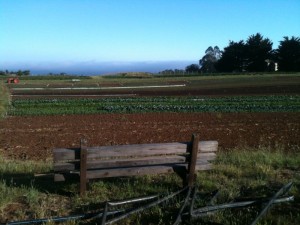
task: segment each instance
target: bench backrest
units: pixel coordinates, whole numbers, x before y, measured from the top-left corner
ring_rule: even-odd
[[[211,168],[210,160],[215,159],[218,146],[218,141],[200,141],[196,139],[196,143],[191,142],[179,143],[181,142],[169,143],[146,144],[124,145],[92,147],[87,147],[84,140],[81,141],[81,147],[78,149],[73,149],[57,148],[53,150],[55,181],[61,181],[65,180],[67,175],[71,173],[80,175],[81,182],[85,180],[109,177],[131,176],[140,175],[166,173],[177,171],[186,171],[190,168],[193,145],[196,149],[194,170],[207,170]]]

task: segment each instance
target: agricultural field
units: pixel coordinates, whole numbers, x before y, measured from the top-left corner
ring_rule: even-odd
[[[198,133],[201,140],[217,140],[219,144],[219,155],[213,171],[199,173],[198,183],[200,192],[208,193],[217,188],[222,191],[221,201],[228,201],[241,195],[255,195],[269,196],[280,186],[290,181],[294,181],[292,193],[295,197],[294,203],[285,203],[283,207],[275,207],[260,224],[299,224],[300,218],[300,113],[300,75],[261,75],[189,77],[166,77],[162,78],[149,76],[136,78],[119,77],[111,78],[93,77],[79,81],[42,79],[21,80],[20,84],[13,84],[1,86],[1,91],[11,93],[11,100],[4,100],[6,109],[4,118],[0,120],[0,192],[6,195],[0,195],[0,224],[8,221],[41,218],[52,216],[62,216],[94,210],[102,203],[109,199],[122,199],[152,194],[156,192],[165,193],[178,190],[181,184],[175,176],[160,176],[126,179],[104,180],[91,184],[91,189],[85,197],[81,198],[76,191],[76,183],[54,185],[51,179],[38,179],[34,174],[51,172],[52,163],[52,148],[57,147],[78,147],[80,138],[86,138],[90,146],[149,143],[156,143],[189,141],[192,133]],[[164,224],[172,218],[172,212],[178,210],[171,207],[164,214],[159,207],[147,212],[142,216],[136,216],[126,221],[126,224],[145,224],[145,220],[152,224]],[[242,216],[248,212],[231,210],[229,214],[221,212],[210,220],[220,224],[247,224],[256,212],[252,212],[240,221],[234,215]],[[205,219],[202,224],[211,224]],[[122,186],[122,194],[117,191]],[[77,224],[75,221],[66,224]]]
[[[267,74],[265,75],[237,75],[215,76],[192,76],[172,77],[174,76],[158,77],[154,76],[142,78],[113,76],[105,77],[94,77],[82,79],[79,82],[69,78],[56,80],[51,78],[38,80],[37,78],[31,80],[27,78],[24,80],[21,79],[19,85],[11,84],[9,86],[13,98],[38,98],[36,97],[49,98],[53,97],[55,98],[70,97],[71,94],[77,97],[94,97],[123,95],[140,96],[215,96],[250,95],[272,95],[277,94],[282,95],[295,94],[299,94],[300,90],[300,74]]]
[[[21,116],[28,115],[43,115],[92,114],[115,113],[134,113],[157,112],[175,112],[179,113],[196,112],[228,113],[241,112],[300,112],[300,96],[282,95],[278,96],[274,96],[250,96],[228,97],[216,97],[212,98],[206,97],[134,97],[97,98],[89,99],[84,98],[80,99],[24,99],[14,100],[9,111],[9,115],[17,115]]]

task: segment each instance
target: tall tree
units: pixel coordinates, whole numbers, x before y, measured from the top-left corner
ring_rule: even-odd
[[[29,76],[30,74],[30,70],[24,70],[23,73],[24,76]]]
[[[246,55],[245,48],[245,44],[243,40],[242,40],[238,42],[230,41],[228,46],[224,48],[224,50],[222,56],[218,61],[216,64],[216,69],[221,72],[241,72],[245,70]]]
[[[197,64],[190,64],[192,65],[188,65],[185,69],[186,72],[190,73],[194,73],[199,72],[199,65]]]
[[[267,65],[266,60],[272,58],[273,56],[272,46],[273,44],[268,38],[264,38],[260,33],[255,34],[257,35],[252,35],[247,39],[246,44],[246,56],[247,70],[251,72],[255,72],[264,71],[267,69]]]
[[[205,52],[205,55],[199,60],[200,70],[203,72],[207,73],[211,73],[216,72],[216,70],[215,65],[217,61],[221,58],[222,54],[222,53],[218,46],[215,46],[213,49],[211,45]]]
[[[289,37],[284,37],[284,40],[280,41],[280,43],[277,50],[278,64],[280,72],[281,71],[300,71],[300,37],[296,37],[292,36],[290,40]]]
[[[19,76],[22,76],[23,75],[23,71],[21,70],[19,70],[15,73]]]

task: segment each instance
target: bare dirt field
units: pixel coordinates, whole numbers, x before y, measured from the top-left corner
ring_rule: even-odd
[[[217,140],[222,149],[230,148],[242,145],[246,145],[255,147],[262,144],[273,146],[277,144],[282,145],[288,150],[300,145],[300,117],[299,113],[186,113],[148,113],[146,114],[113,114],[91,115],[45,116],[10,117],[6,118],[0,122],[0,153],[5,157],[13,159],[21,159],[46,160],[51,158],[51,152],[54,147],[78,147],[80,138],[86,138],[90,146],[110,145],[144,143],[155,143],[166,142],[189,141],[192,133],[196,133],[200,134],[201,140]]]
[[[88,97],[88,95],[96,95],[97,97],[103,95],[124,95],[147,96],[190,96],[188,95],[197,96],[218,96],[253,95],[266,95],[289,94],[296,94],[300,93],[300,85],[296,82],[295,84],[283,85],[270,86],[266,85],[262,86],[250,86],[226,87],[213,87],[215,88],[207,87],[209,88],[204,87],[200,88],[187,86],[183,87],[167,88],[157,88],[123,89],[103,89],[95,90],[91,89],[79,90],[74,89],[72,90],[62,90],[58,89],[52,90],[45,89],[41,90],[25,90],[18,88],[10,90],[12,94],[14,99],[19,98],[48,97],[57,97],[67,95],[67,97],[71,97],[68,95],[84,95],[81,97]]]
[[[294,113],[146,113],[144,114],[114,114],[88,115],[7,117],[0,122],[0,154],[8,158],[42,160],[51,158],[51,152],[54,147],[79,147],[80,138],[87,138],[89,146],[146,143],[152,143],[184,141],[190,140],[192,133],[199,133],[202,140],[217,140],[222,149],[245,145],[256,147],[262,144],[271,146],[276,144],[283,145],[287,150],[300,145],[300,113]],[[21,98],[50,97],[62,97],[66,95],[75,95],[79,94],[83,97],[90,95],[104,95],[108,94],[121,95],[148,96],[215,96],[242,95],[253,95],[300,94],[300,88],[297,78],[295,83],[281,81],[274,84],[263,83],[259,87],[257,81],[254,86],[249,84],[227,85],[218,83],[216,87],[207,81],[199,81],[197,85],[188,84],[184,87],[158,89],[154,88],[143,89],[105,90],[46,90],[38,91],[34,90],[28,91],[10,89],[14,99]],[[200,82],[208,82],[207,86]]]

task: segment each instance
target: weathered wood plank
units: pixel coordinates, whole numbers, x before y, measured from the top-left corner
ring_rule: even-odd
[[[133,166],[150,165],[154,164],[171,163],[184,163],[185,161],[185,157],[183,156],[167,156],[165,157],[160,157],[162,158],[154,157],[135,158],[123,159],[101,160],[91,160],[87,162],[87,169],[98,169],[105,168],[120,167]],[[54,164],[54,171],[67,171],[78,170],[79,168],[79,162],[59,162]]]
[[[62,174],[54,174],[54,181],[56,182],[65,181],[66,180],[64,175]]]
[[[156,155],[179,154],[186,154],[187,148],[191,143],[181,143],[168,143],[146,144],[126,145],[110,146],[88,147],[88,159],[100,157],[117,157],[130,156],[128,155],[135,156],[145,156]],[[79,154],[78,149],[53,149],[53,155],[54,161],[65,160],[72,160],[79,159]],[[200,141],[198,147],[199,145],[198,151],[203,152],[216,152],[218,147],[218,141]]]
[[[76,159],[79,160],[80,156],[80,149],[78,148],[69,148],[71,149],[63,148],[57,148],[53,149],[53,158],[54,162],[59,161],[76,160]]]
[[[186,157],[184,156],[178,156],[174,155],[176,156],[153,157],[134,158],[126,159],[121,159],[99,160],[91,160],[87,161],[87,169],[98,169],[107,167],[109,168],[114,167],[135,166],[155,164],[170,163],[181,163],[186,161]],[[70,171],[79,170],[80,166],[79,165],[79,161],[75,162],[55,162],[53,167],[54,171]],[[215,153],[199,153],[197,157],[197,162],[202,162],[215,159],[216,155]]]
[[[116,168],[99,170],[95,170],[87,171],[87,179],[107,178],[108,177],[123,177],[132,176],[147,175],[156,174],[167,173],[171,173],[180,170],[186,170],[188,165],[184,164],[173,164],[171,165],[165,165],[140,167],[122,168]],[[207,163],[203,164],[197,164],[196,166],[196,170],[207,170],[211,169],[211,165],[210,163]]]
[[[187,168],[187,164],[182,164],[174,165],[173,163],[173,166],[167,165],[154,166],[149,169],[149,167],[141,167],[121,168],[117,168],[98,170],[87,171],[87,179],[96,179],[112,177],[126,177],[130,176],[151,175],[158,174],[173,173],[174,171],[178,172],[181,171],[185,171]],[[196,165],[196,171],[200,171],[209,170],[212,168],[212,164],[207,162],[203,163],[201,163]],[[65,181],[70,174],[66,173],[66,174],[61,173],[63,174],[56,173],[55,175],[54,173],[54,181],[57,182],[61,181]],[[70,175],[78,175],[79,177],[80,173],[79,172],[75,172]]]
[[[198,148],[198,152],[217,152],[218,148],[218,141],[199,141]]]
[[[93,147],[89,147],[88,150],[89,150],[89,154],[88,155],[89,159],[103,157],[124,157],[133,156],[137,157],[140,156],[163,155],[171,155],[185,153],[187,146],[187,144],[181,143],[165,143],[161,144],[150,144],[130,145],[108,146]]]
[[[192,187],[194,183],[196,176],[195,174],[197,161],[197,157],[199,142],[199,136],[198,136],[195,134],[193,134],[192,139],[192,148],[190,152],[190,155],[188,163],[187,179],[187,183],[189,187]]]
[[[157,143],[155,144],[142,144],[130,145],[108,146],[92,147],[88,147],[89,154],[88,158],[105,157],[125,157],[129,155],[136,156],[164,155],[173,154],[186,154],[187,148],[190,143]],[[217,152],[218,142],[214,141],[200,141],[198,147],[199,145],[198,151],[203,152]]]

